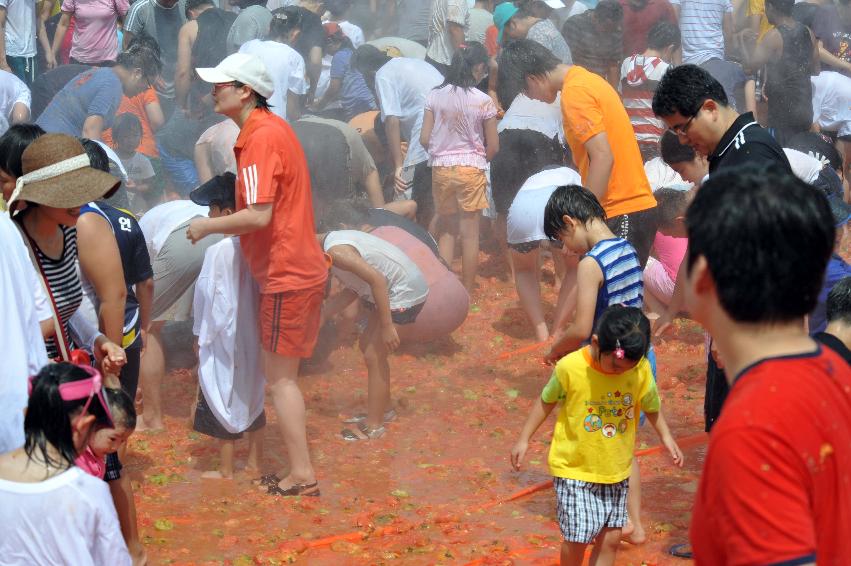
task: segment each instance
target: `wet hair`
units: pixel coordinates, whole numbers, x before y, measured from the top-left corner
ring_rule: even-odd
[[[568,185],[557,188],[550,197],[545,208],[544,217],[544,230],[547,237],[551,240],[558,240],[560,232],[565,228],[564,215],[586,224],[593,219],[605,221],[606,213],[597,198],[590,190],[578,185]]]
[[[811,312],[816,305],[827,264],[834,247],[835,228],[830,206],[825,195],[791,174],[766,166],[747,165],[713,174],[697,193],[685,216],[689,241],[688,266],[690,271],[699,257],[705,257],[722,308],[733,320],[743,323],[771,323],[796,321]]]
[[[141,136],[143,132],[141,121],[139,119],[137,115],[127,112],[119,115],[115,118],[112,129],[112,133],[113,139],[123,138],[125,136],[136,135]]]
[[[105,150],[96,141],[86,138],[79,138],[89,158],[91,167],[97,170],[109,173],[110,171],[110,160]]]
[[[534,130],[507,129],[499,133],[500,150],[491,163],[492,194],[498,214],[507,214],[511,204],[520,189],[529,177],[548,168],[563,166],[566,160],[565,149],[557,137],[549,138],[543,134]]]
[[[498,81],[497,94],[500,102],[504,108],[508,108],[516,96],[526,88],[526,77],[544,77],[562,63],[547,48],[536,42],[526,39],[509,42],[501,51],[498,61]]]
[[[723,106],[729,106],[728,99],[722,85],[706,70],[696,65],[687,64],[669,69],[662,78],[653,97],[652,108],[655,115],[661,117],[669,116],[678,113],[684,117],[690,117],[694,116],[706,100],[712,100]]]
[[[689,204],[689,191],[685,191],[668,188],[661,188],[653,193],[657,203],[657,217],[659,221],[659,226],[664,227],[671,226],[676,218],[685,214]]]
[[[213,0],[186,0],[185,5],[185,15],[187,20],[191,19],[190,18],[190,11],[194,10],[206,5],[213,6],[215,7]]]
[[[297,6],[286,6],[272,11],[272,18],[269,31],[269,38],[282,38],[287,36],[291,31],[302,28],[302,13]]]
[[[252,89],[252,93],[254,94],[255,102],[255,107],[258,108],[269,111],[271,111],[272,105],[269,103],[267,98],[261,95]],[[234,81],[233,83],[236,88],[240,88],[244,86],[250,86],[238,81]]]
[[[688,145],[680,143],[678,136],[673,131],[665,131],[660,140],[660,151],[662,159],[669,165],[686,162],[690,162],[694,160],[696,156],[694,149]]]
[[[65,362],[46,365],[33,379],[33,385],[24,419],[25,444],[24,449],[30,461],[36,452],[49,465],[62,468],[72,467],[78,454],[73,439],[71,420],[78,415],[87,401],[87,398],[70,401],[66,401],[61,398],[59,388],[61,384],[87,379],[90,375],[75,365]],[[87,412],[95,417],[95,426],[108,425],[109,420],[98,398],[93,398],[89,405]],[[49,446],[53,446],[59,452],[59,461],[50,455]]]
[[[41,127],[36,124],[18,124],[10,127],[0,138],[0,169],[9,175],[17,178],[23,176],[22,165],[22,155],[25,149],[35,140],[46,133]]]
[[[464,89],[474,88],[479,82],[473,75],[473,71],[475,67],[481,64],[487,64],[489,57],[487,51],[483,45],[479,42],[471,41],[461,46],[453,55],[451,63],[447,71],[445,79],[443,83],[439,88],[449,85]]]
[[[379,69],[391,59],[387,54],[372,45],[365,44],[358,47],[353,54],[351,61],[351,67],[359,71],[364,74],[374,75]]]
[[[594,17],[599,21],[615,24],[620,24],[623,20],[623,8],[620,3],[615,0],[601,0],[594,9]]]
[[[793,8],[795,4],[795,0],[765,0],[766,7],[770,6],[779,14],[785,16],[791,16],[793,12]]]
[[[324,4],[325,4],[325,9],[330,12],[332,16],[336,17],[340,17],[344,15],[348,11],[352,4],[351,0],[326,0]]]
[[[681,45],[681,34],[679,26],[665,20],[661,20],[654,24],[648,33],[647,40],[647,46],[652,49],[662,50],[672,45],[676,51]]]
[[[136,429],[137,414],[135,408],[134,401],[123,389],[105,388],[105,396],[112,418],[115,428],[121,427],[130,430]]]
[[[116,59],[116,65],[121,66],[129,70],[140,69],[145,77],[151,80],[159,76],[162,70],[162,62],[160,58],[159,51],[143,45],[135,45],[130,47],[127,51],[120,53]]]
[[[649,321],[640,308],[617,305],[611,305],[601,314],[593,334],[597,336],[600,354],[613,352],[619,347],[624,350],[625,358],[634,361],[640,360],[647,354],[651,341],[651,330]]]
[[[142,32],[138,34],[134,34],[133,38],[128,46],[128,50],[134,48],[146,48],[150,50],[155,54],[157,58],[161,58],[161,50],[158,41],[151,35],[145,32]]]
[[[828,322],[840,321],[846,324],[851,324],[851,276],[844,278],[835,284],[828,294],[826,305],[826,316]]]
[[[361,198],[355,199],[335,199],[328,201],[322,212],[321,218],[318,219],[317,228],[317,233],[324,233],[337,230],[348,229],[359,230],[361,226],[368,223],[368,211],[370,206],[365,199]]]

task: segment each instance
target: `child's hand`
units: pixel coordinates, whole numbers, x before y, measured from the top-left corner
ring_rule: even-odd
[[[126,356],[124,350],[116,344],[107,340],[97,347],[94,352],[96,360],[101,367],[103,373],[108,374],[119,374],[122,368],[126,363]]]
[[[392,324],[382,329],[382,340],[388,352],[391,353],[397,349],[400,343],[400,339],[396,330],[395,325]]]
[[[556,352],[551,348],[544,357],[544,362],[548,365],[555,365],[563,356]]]
[[[673,460],[674,465],[678,467],[682,468],[684,464],[684,457],[682,452],[674,438],[669,435],[662,439],[664,445],[668,450]]]
[[[528,449],[528,442],[523,440],[518,440],[514,446],[511,451],[511,464],[515,471],[520,471],[520,465]]]

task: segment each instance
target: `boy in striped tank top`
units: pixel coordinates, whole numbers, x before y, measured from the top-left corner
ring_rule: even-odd
[[[547,238],[563,242],[565,250],[583,256],[578,265],[576,279],[576,308],[573,322],[563,329],[554,329],[555,340],[544,361],[554,365],[558,360],[589,342],[594,328],[603,313],[610,305],[643,308],[643,274],[636,250],[627,240],[617,237],[607,225],[605,211],[596,197],[589,189],[576,185],[560,186],[551,196],[544,212],[544,227]],[[633,461],[627,508],[631,522],[623,530],[623,539],[639,545],[647,539],[640,521],[640,478],[637,462]],[[655,379],[655,355],[651,347],[647,355]]]

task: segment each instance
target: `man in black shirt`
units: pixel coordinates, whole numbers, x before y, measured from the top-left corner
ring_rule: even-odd
[[[838,353],[846,362],[851,363],[851,350],[849,346],[851,342],[851,277],[846,277],[836,284],[829,292],[826,307],[828,325],[824,332],[818,333],[812,337],[818,341]]]
[[[669,130],[678,136],[681,143],[692,147],[697,153],[708,157],[710,177],[717,172],[746,164],[769,165],[792,174],[791,166],[781,147],[766,129],[762,128],[751,113],[738,114],[729,104],[723,86],[704,69],[694,65],[683,65],[668,71],[661,80],[654,96],[652,105],[654,113],[665,122]],[[714,358],[708,355],[706,394],[704,405],[706,431],[710,429],[719,416],[729,388],[723,369],[719,368]],[[654,329],[657,336],[664,332],[683,305],[683,284],[686,278],[684,261],[677,278],[678,282],[667,311],[658,318]]]

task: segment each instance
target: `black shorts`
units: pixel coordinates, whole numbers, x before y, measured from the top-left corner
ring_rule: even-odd
[[[104,480],[108,482],[114,481],[120,479],[123,466],[120,461],[117,452],[115,453],[107,454],[106,459],[106,468]]]
[[[425,161],[415,165],[412,187],[411,198],[417,203],[417,222],[422,226],[428,226],[434,214],[435,207],[432,189],[432,169]]]
[[[711,353],[708,356],[708,360],[706,382],[706,390],[704,406],[705,420],[705,429],[708,433],[719,417],[726,398],[729,391],[729,387],[724,370],[718,367]]]
[[[135,401],[139,380],[141,353],[141,347],[131,347],[125,350],[126,362],[121,370],[120,375],[121,388],[130,396],[131,400]]]
[[[841,180],[835,170],[829,165],[825,165],[820,172],[818,176],[812,184],[812,186],[820,190],[828,197],[837,197],[842,198],[844,192],[844,188]]]
[[[424,302],[405,309],[391,310],[391,317],[394,324],[402,325],[413,324],[426,303]],[[362,306],[373,313],[376,309],[376,305],[366,299],[362,299]]]
[[[658,227],[658,218],[656,207],[645,210],[613,217],[607,220],[607,225],[617,237],[627,240],[635,249],[642,269],[646,266]]]
[[[198,432],[221,440],[237,440],[243,438],[243,433],[232,433],[225,429],[217,419],[210,408],[203,393],[199,387],[199,391],[193,426],[193,429]],[[254,432],[263,428],[266,426],[266,421],[265,410],[263,410],[245,432]]]

